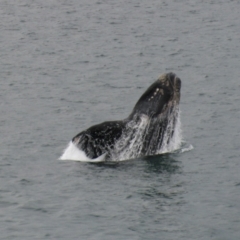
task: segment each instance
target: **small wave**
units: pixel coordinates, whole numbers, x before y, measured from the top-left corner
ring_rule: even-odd
[[[194,145],[189,144],[188,146],[185,146],[180,149],[180,153],[182,153],[190,151],[195,148],[192,146]]]

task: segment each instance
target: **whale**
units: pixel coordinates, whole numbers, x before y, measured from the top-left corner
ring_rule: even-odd
[[[112,161],[118,161],[160,154],[173,151],[179,148],[182,140],[181,133],[180,110],[179,111],[181,83],[180,78],[174,73],[170,72],[161,75],[155,82],[151,84],[138,100],[129,116],[122,120],[108,121],[92,126],[87,129],[82,131],[72,138],[67,147],[60,158],[60,160],[69,160],[93,162]]]

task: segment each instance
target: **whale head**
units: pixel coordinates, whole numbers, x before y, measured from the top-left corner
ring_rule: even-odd
[[[170,111],[174,108],[175,110],[178,106],[180,101],[180,97],[181,81],[174,73],[170,72],[162,75],[148,88],[140,98],[136,104],[130,116],[131,118],[136,114],[144,114],[152,118],[163,114]]]
[[[133,145],[129,148],[129,152],[133,153],[138,156],[147,155],[153,155],[172,151],[178,148],[181,144],[181,126],[179,110],[180,97],[181,81],[174,73],[170,72],[162,75],[145,91],[136,104],[132,112],[128,118],[129,123],[126,126],[126,136],[136,136],[129,142]],[[123,136],[126,140],[127,137]],[[136,145],[132,144],[133,141]]]

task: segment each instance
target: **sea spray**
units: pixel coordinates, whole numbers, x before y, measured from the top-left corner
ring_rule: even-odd
[[[128,159],[137,158],[143,156],[160,154],[174,151],[179,148],[180,148],[182,140],[182,134],[180,116],[180,110],[175,108],[165,114],[165,116],[160,116],[157,118],[151,118],[144,114],[140,116],[133,118],[133,120],[129,121],[124,132],[122,136],[116,143],[114,148],[110,152],[110,160],[115,161],[120,161]]]

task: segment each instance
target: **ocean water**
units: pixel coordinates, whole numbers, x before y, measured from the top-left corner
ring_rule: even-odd
[[[239,79],[240,37],[239,26],[240,2],[236,0],[142,1],[75,0],[65,1],[0,0],[0,134],[0,239],[105,239],[129,239],[133,240],[148,239],[182,240],[191,239],[235,240],[240,238],[240,134]],[[137,100],[145,90],[161,73],[174,71],[182,80],[180,109],[185,151],[115,163],[101,163],[95,164],[58,160],[70,139],[85,128],[104,121],[122,119],[128,116]]]

